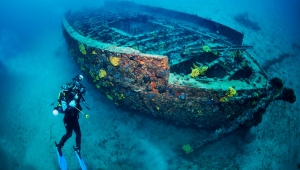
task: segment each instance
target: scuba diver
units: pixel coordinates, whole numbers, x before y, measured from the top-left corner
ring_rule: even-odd
[[[62,152],[61,150],[64,145],[64,144],[72,135],[72,133],[73,129],[76,135],[76,147],[73,147],[75,151],[81,157],[80,153],[81,145],[81,133],[80,126],[78,121],[79,117],[79,114],[82,110],[82,106],[81,108],[80,103],[81,101],[85,102],[83,96],[85,93],[85,87],[80,83],[83,79],[83,75],[77,75],[76,77],[72,79],[74,81],[61,87],[62,91],[58,94],[58,106],[54,107],[53,114],[56,115],[59,113],[63,113],[64,115],[63,121],[66,129],[66,133],[61,139],[58,145],[55,141],[55,143],[60,156],[62,156]]]

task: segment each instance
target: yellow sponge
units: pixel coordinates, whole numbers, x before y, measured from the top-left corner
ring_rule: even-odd
[[[232,97],[236,95],[237,94],[235,89],[233,87],[229,87],[229,89],[227,93],[228,98],[229,97]]]
[[[193,78],[194,78],[200,75],[203,75],[201,76],[205,75],[206,72],[208,68],[207,66],[198,66],[194,64],[193,65],[194,68],[190,68],[192,69],[192,73],[189,75]]]
[[[189,145],[191,144],[187,144],[182,146],[182,151],[183,149],[186,153],[187,154],[191,153],[192,151],[193,153],[193,148]]]
[[[107,74],[105,70],[101,69],[99,72],[98,76],[100,77],[98,78],[104,78]]]
[[[211,52],[212,51],[209,46],[205,45],[202,47],[203,51],[207,52]]]
[[[114,66],[118,66],[119,64],[120,58],[111,56],[110,59],[111,64]]]
[[[85,55],[87,54],[84,44],[80,43],[79,44],[79,49],[82,54]]]

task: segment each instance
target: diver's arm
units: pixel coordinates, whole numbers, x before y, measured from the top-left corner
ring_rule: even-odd
[[[64,113],[67,108],[67,102],[65,100],[65,93],[61,91],[58,96],[58,104],[55,108],[54,106],[54,110],[57,110],[59,114],[60,113],[64,114]]]

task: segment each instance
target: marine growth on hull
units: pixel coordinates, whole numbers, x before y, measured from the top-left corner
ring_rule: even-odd
[[[103,9],[84,10],[74,13],[69,12],[66,15],[68,22],[73,28],[77,32],[83,36],[100,42],[105,43],[118,47],[129,47],[145,54],[151,54],[164,56],[168,56],[168,64],[170,67],[170,73],[169,83],[187,86],[195,86],[207,88],[220,88],[225,89],[233,83],[226,83],[226,81],[234,80],[241,82],[234,84],[238,88],[263,88],[266,84],[265,74],[259,69],[245,50],[251,46],[242,46],[243,34],[221,24],[202,18],[196,16],[157,8],[153,8],[131,4],[130,8],[126,9],[126,2],[123,5],[119,6],[112,5]]]
[[[118,106],[138,110],[142,113],[179,124],[183,124],[206,128],[220,129],[208,141],[214,140],[220,135],[228,133],[242,125],[250,127],[259,123],[268,105],[274,100],[283,100],[293,103],[296,99],[293,90],[284,87],[280,79],[272,79],[269,83],[267,77],[257,63],[250,54],[251,46],[242,45],[243,34],[219,23],[193,15],[161,8],[140,5],[126,1],[114,2],[109,0],[104,6],[96,9],[85,9],[74,12],[67,12],[63,21],[63,33],[69,48],[70,55],[78,64],[81,70],[86,73],[97,88]],[[199,142],[198,147],[203,143]]]

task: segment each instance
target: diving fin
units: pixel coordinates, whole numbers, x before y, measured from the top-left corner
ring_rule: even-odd
[[[59,151],[58,150],[58,146],[55,141],[56,147],[56,151],[58,158],[59,165],[61,170],[67,170],[68,168],[67,167],[67,163],[65,158],[63,154],[60,155]]]
[[[82,170],[87,170],[86,166],[83,159],[82,159],[80,154],[73,145],[73,148],[75,152],[75,154],[79,162],[80,166]]]

